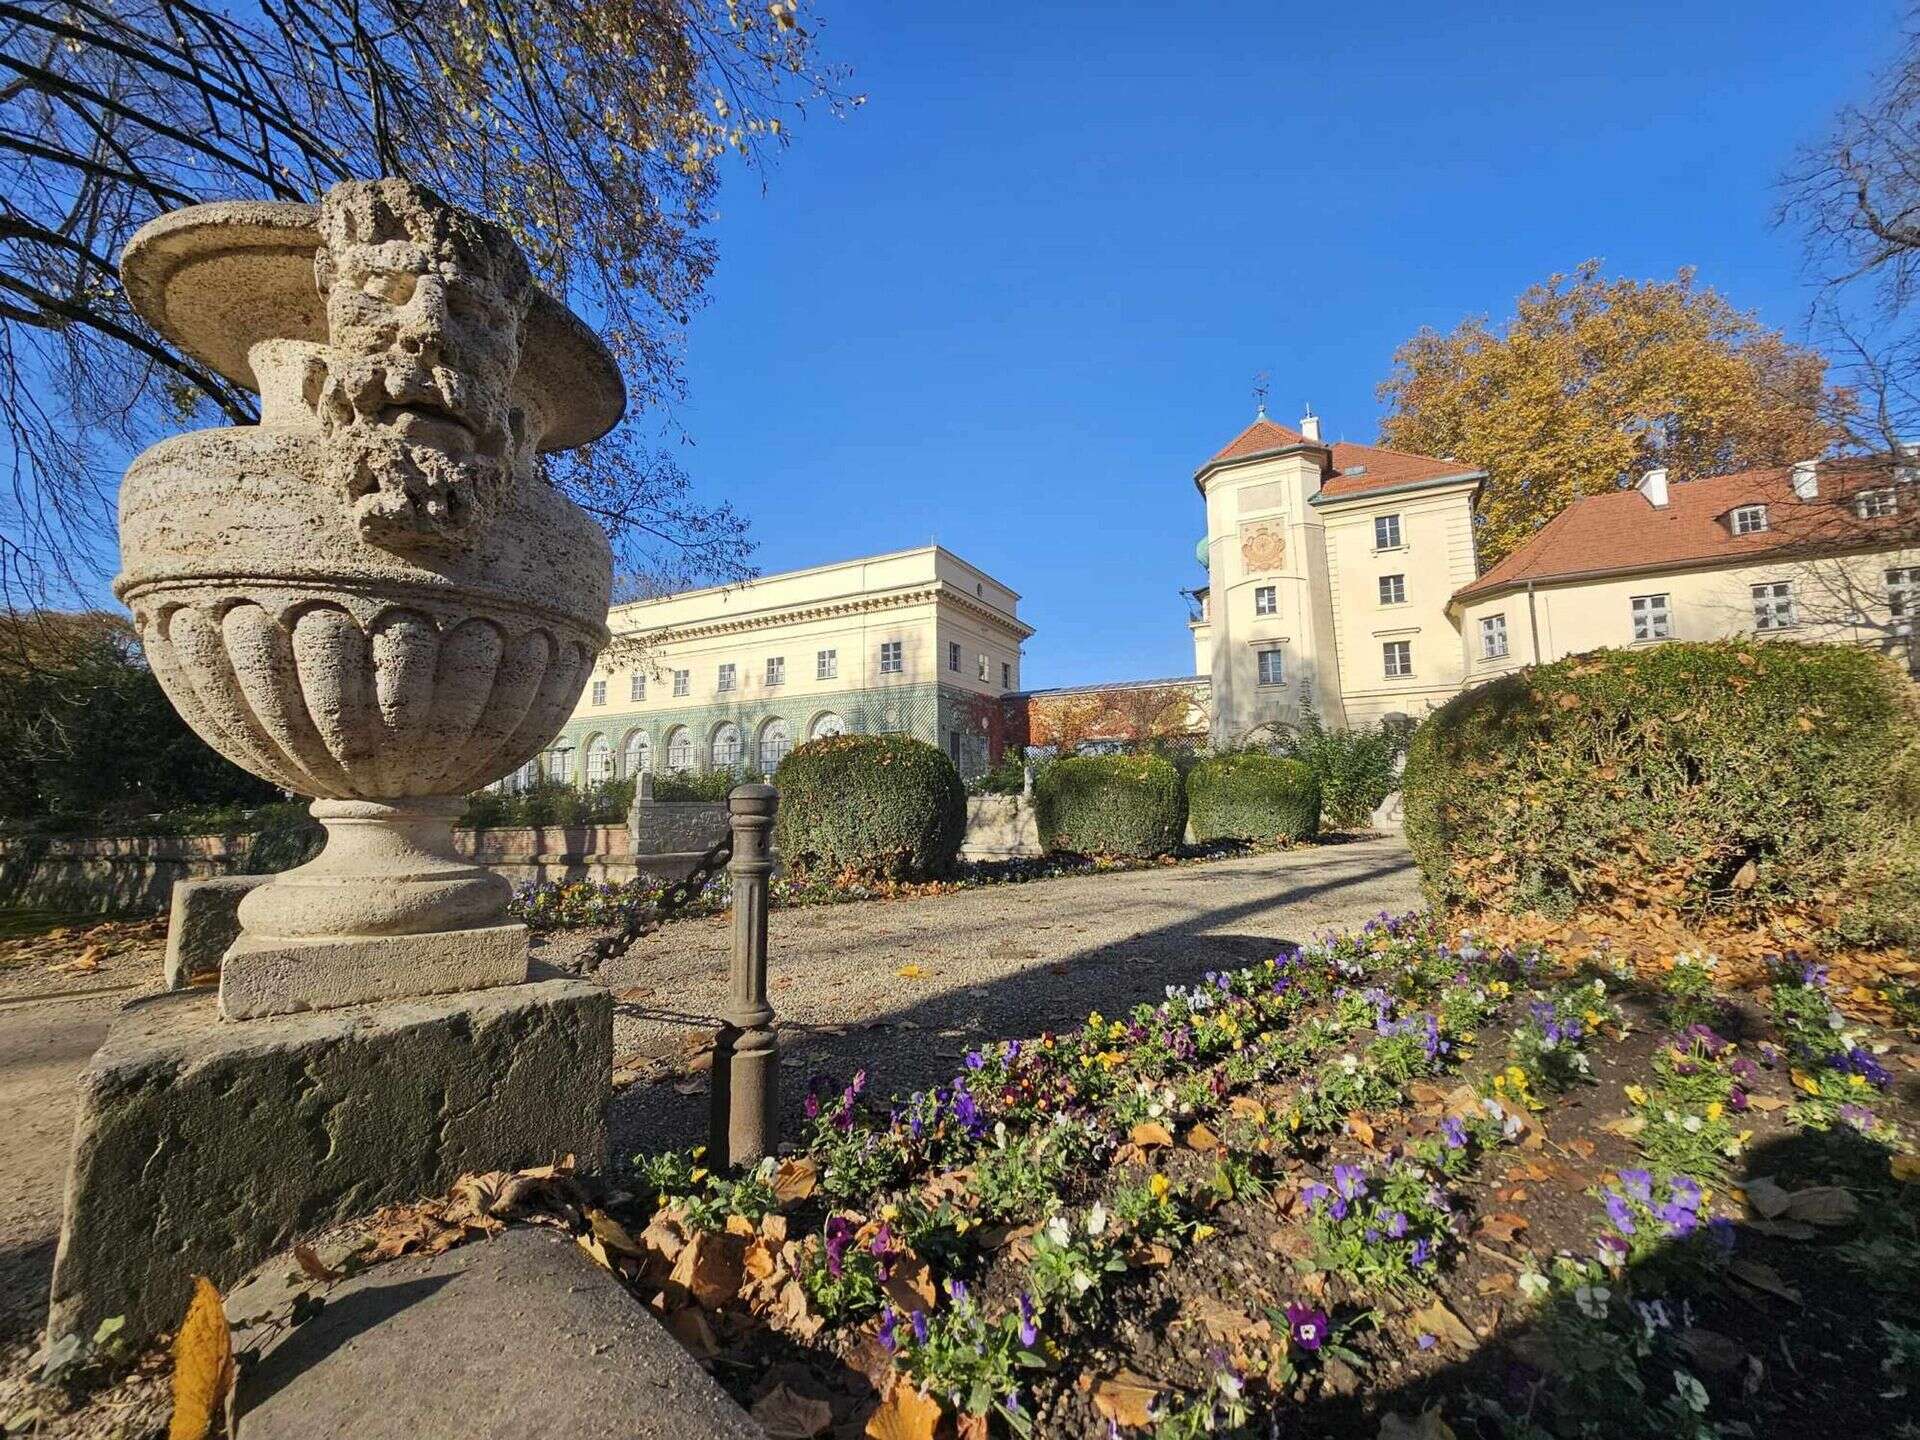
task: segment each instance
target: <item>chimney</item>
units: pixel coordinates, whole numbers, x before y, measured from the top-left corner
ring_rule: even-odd
[[[1794,494],[1800,501],[1810,501],[1817,498],[1819,493],[1819,485],[1817,469],[1818,462],[1814,460],[1806,460],[1793,464],[1791,481]]]
[[[1634,487],[1644,495],[1652,506],[1657,509],[1667,508],[1669,499],[1668,484],[1668,470],[1662,467],[1648,470]]]
[[[1300,432],[1307,441],[1317,443],[1321,442],[1319,419],[1312,411],[1309,403],[1300,422]]]

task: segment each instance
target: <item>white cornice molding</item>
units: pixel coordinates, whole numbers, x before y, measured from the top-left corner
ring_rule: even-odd
[[[985,604],[944,582],[933,583],[880,595],[871,595],[764,610],[757,613],[681,626],[667,626],[651,631],[624,631],[625,636],[643,640],[650,645],[664,645],[693,640],[712,639],[822,620],[897,610],[924,603],[949,603],[1024,640],[1034,633],[1033,628]]]

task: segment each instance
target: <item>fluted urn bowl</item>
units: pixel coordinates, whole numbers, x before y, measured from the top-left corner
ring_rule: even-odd
[[[511,891],[507,880],[456,855],[449,829],[465,795],[537,755],[566,721],[606,640],[612,557],[600,527],[524,465],[479,524],[449,542],[386,544],[371,539],[340,479],[339,451],[316,411],[317,386],[331,362],[325,306],[314,287],[315,206],[235,204],[197,207],[162,218],[136,236],[122,265],[137,309],[194,357],[263,397],[260,425],[188,432],[156,444],[133,462],[119,495],[123,570],[113,589],[131,609],[147,656],[167,695],[198,734],[233,763],[314,802],[330,839],[319,858],[254,890],[241,905],[242,941],[230,955],[271,952],[275,970],[245,1002],[221,995],[228,1013],[258,1014],[472,985],[473,966],[446,959],[441,980],[425,973],[454,951],[422,949],[421,974],[288,982],[284,942],[332,941],[343,956],[368,939],[499,929]],[[596,338],[560,306],[535,292],[513,388],[515,425],[528,453],[582,443],[614,424],[625,401],[617,372]]]

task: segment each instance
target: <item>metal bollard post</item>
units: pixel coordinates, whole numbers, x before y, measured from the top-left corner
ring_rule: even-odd
[[[767,921],[771,831],[778,802],[778,792],[768,784],[743,784],[732,789],[728,801],[734,849],[729,869],[732,882],[733,934],[729,1000],[715,1042],[712,1076],[709,1146],[710,1163],[718,1167],[753,1163],[774,1152],[778,1138],[778,1047],[772,1023],[776,1015],[767,998]]]

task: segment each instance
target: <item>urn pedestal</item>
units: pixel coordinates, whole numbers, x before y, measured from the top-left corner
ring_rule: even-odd
[[[589,1170],[603,1162],[612,1004],[600,986],[529,975],[526,929],[507,921],[508,883],[454,853],[450,828],[465,795],[535,757],[567,719],[605,641],[612,555],[597,525],[544,481],[538,453],[593,441],[620,418],[625,394],[610,355],[576,318],[534,286],[506,233],[400,180],[336,185],[320,206],[248,202],[191,207],[144,226],[124,252],[122,274],[135,311],[204,367],[261,396],[260,424],[180,434],[135,460],[119,496],[123,571],[115,584],[166,694],[197,733],[230,761],[312,802],[329,839],[316,860],[252,888],[236,910],[241,932],[223,958],[219,998],[193,990],[129,1006],[84,1075],[48,1329],[53,1339],[122,1314],[131,1340],[175,1323],[195,1273],[225,1284],[289,1241],[380,1204],[444,1190],[459,1175],[575,1156]]]

